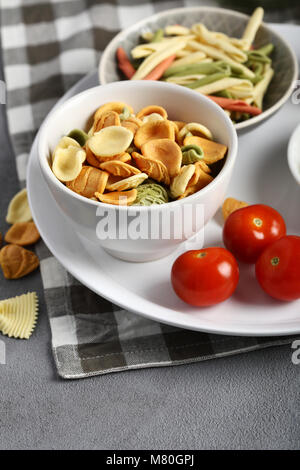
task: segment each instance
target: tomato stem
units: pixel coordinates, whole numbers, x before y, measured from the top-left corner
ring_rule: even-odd
[[[279,264],[280,260],[280,258],[276,256],[277,257],[273,257],[271,260],[272,267],[273,266],[277,266]]]
[[[261,227],[263,224],[262,220],[259,218],[254,218],[253,220],[254,224],[258,227]]]

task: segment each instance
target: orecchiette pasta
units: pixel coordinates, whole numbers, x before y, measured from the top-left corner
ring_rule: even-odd
[[[209,165],[226,157],[227,146],[213,141],[213,135],[210,129],[198,122],[186,122],[180,120],[180,115],[171,120],[166,109],[158,104],[145,106],[135,114],[134,110],[124,103],[114,102],[100,106],[94,115],[92,131],[86,134],[86,130],[74,129],[60,140],[54,150],[52,168],[54,174],[70,191],[99,204],[147,206],[154,204],[163,204],[192,194],[211,182],[219,170],[213,170]],[[26,217],[25,193],[15,197],[24,209],[11,207],[9,219],[16,220],[10,215],[14,212],[19,217]],[[125,123],[135,125],[135,129],[124,127]],[[97,131],[97,126],[102,122],[106,126]],[[12,206],[19,204],[13,202]]]

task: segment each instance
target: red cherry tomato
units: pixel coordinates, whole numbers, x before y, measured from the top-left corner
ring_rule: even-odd
[[[256,273],[256,277],[259,283],[266,293],[275,298],[280,300],[287,301],[295,300],[300,298],[300,236],[284,236],[267,247],[260,256],[256,263],[255,269]]]
[[[223,241],[227,249],[232,252],[237,259],[246,263],[255,263],[261,253],[268,245],[286,234],[286,228],[284,220],[280,214],[274,209],[266,205],[258,204],[238,209],[229,215],[225,222],[223,230]]]
[[[200,250],[191,250],[186,252],[177,258],[172,266],[171,279],[173,287],[177,295],[184,301],[194,306],[201,306],[201,307],[213,305],[222,302],[232,295],[237,286],[239,278],[239,270],[238,265],[234,257],[230,252],[223,248],[208,248]]]

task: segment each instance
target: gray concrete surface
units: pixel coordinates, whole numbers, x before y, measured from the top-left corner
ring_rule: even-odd
[[[20,294],[29,290],[37,290],[40,301],[40,314],[37,328],[29,342],[0,337],[5,342],[7,353],[7,364],[0,367],[0,449],[205,449],[299,449],[300,423],[299,377],[300,367],[291,363],[291,349],[287,346],[186,366],[125,372],[76,381],[62,381],[57,377],[51,353],[49,325],[41,288],[40,273],[36,272],[19,281],[6,281],[0,272],[0,299]],[[0,125],[0,202],[1,206],[0,231],[4,233],[7,227],[4,221],[7,204],[17,188],[17,181],[12,153],[7,137],[7,130],[4,114],[4,106],[1,106]]]

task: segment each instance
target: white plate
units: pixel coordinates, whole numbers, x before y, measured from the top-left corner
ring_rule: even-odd
[[[215,307],[200,309],[190,307],[178,299],[172,289],[169,280],[171,266],[178,253],[174,253],[168,257],[154,262],[137,264],[124,262],[113,258],[102,250],[80,240],[62,215],[43,180],[38,163],[35,142],[30,156],[27,179],[29,198],[34,219],[45,242],[54,255],[73,276],[98,294],[129,310],[154,320],[184,328],[222,334],[257,336],[287,335],[300,333],[300,301],[289,303],[278,302],[268,297],[257,284],[253,275],[253,267],[242,267],[240,282],[236,292],[231,299]],[[299,208],[300,188],[290,174],[286,158],[286,153],[288,138],[299,119],[299,108],[289,101],[279,112],[259,127],[239,138],[239,154],[228,195],[254,203],[258,202],[270,204],[283,214],[290,234],[300,234]],[[205,246],[221,245],[221,228],[219,215],[205,227]],[[64,99],[97,84],[96,71],[93,75],[86,77],[67,93]],[[295,32],[299,33],[299,29],[291,28]]]
[[[289,167],[291,172],[298,184],[300,184],[300,124],[299,124],[294,131],[290,139],[288,147],[288,161]]]

